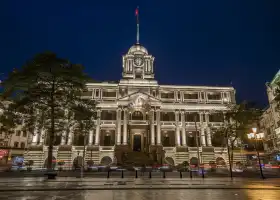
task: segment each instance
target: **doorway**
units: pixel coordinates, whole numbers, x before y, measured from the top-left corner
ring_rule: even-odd
[[[141,135],[135,134],[133,137],[133,151],[139,151],[140,153],[141,149]]]

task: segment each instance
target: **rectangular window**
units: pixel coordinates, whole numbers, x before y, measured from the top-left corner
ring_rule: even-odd
[[[116,91],[114,90],[109,91],[111,90],[109,90],[105,91],[107,90],[103,90],[102,95],[102,97],[107,98],[105,97],[110,98],[115,98],[116,96]]]
[[[174,92],[162,92],[161,94],[161,98],[168,99],[174,99]]]
[[[95,97],[98,98],[99,98],[99,93],[100,95],[99,90],[100,89],[96,89],[95,92]]]
[[[184,95],[184,99],[198,99],[198,93],[185,93]]]
[[[23,130],[23,137],[26,137],[27,135],[27,134],[26,130]]]
[[[19,130],[16,131],[16,136],[20,136],[21,135],[21,131]]]
[[[208,93],[208,100],[221,100],[221,93],[219,92],[215,92],[217,93]]]

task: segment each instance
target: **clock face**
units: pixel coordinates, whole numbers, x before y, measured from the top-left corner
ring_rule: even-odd
[[[143,65],[144,61],[142,57],[136,57],[134,60],[134,64],[137,66],[139,66]]]

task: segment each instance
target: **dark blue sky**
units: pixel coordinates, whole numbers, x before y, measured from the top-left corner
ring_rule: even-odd
[[[121,76],[121,55],[125,54],[131,45],[135,43],[136,22],[134,13],[137,5],[139,5],[140,21],[140,41],[156,59],[156,79],[161,83],[167,84],[198,85],[228,85],[232,82],[237,91],[237,98],[257,101],[262,105],[266,104],[265,82],[270,81],[278,70],[280,65],[280,0],[164,0],[79,0],[50,0],[46,1],[34,0],[1,0],[0,5],[0,37],[1,73],[6,73],[15,67],[19,67],[28,59],[37,53],[49,50],[56,52],[59,56],[67,58],[73,62],[83,64],[90,75],[97,80],[119,80]]]

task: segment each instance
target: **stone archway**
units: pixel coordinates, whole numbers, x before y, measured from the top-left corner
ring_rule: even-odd
[[[52,168],[53,170],[56,166],[56,162],[57,164],[56,159],[53,155],[52,160]],[[48,166],[48,156],[45,160],[44,164],[44,168],[47,168]]]
[[[198,166],[198,158],[196,157],[192,157],[190,160],[190,165]]]
[[[113,162],[111,158],[108,156],[106,156],[102,158],[100,162],[101,165],[105,166],[109,165]]]
[[[166,157],[165,159],[165,163],[170,165],[173,166],[175,165],[174,159],[170,157]]]
[[[220,157],[216,158],[216,163],[218,168],[219,166],[222,167],[226,167],[226,163],[224,159],[225,158]]]

